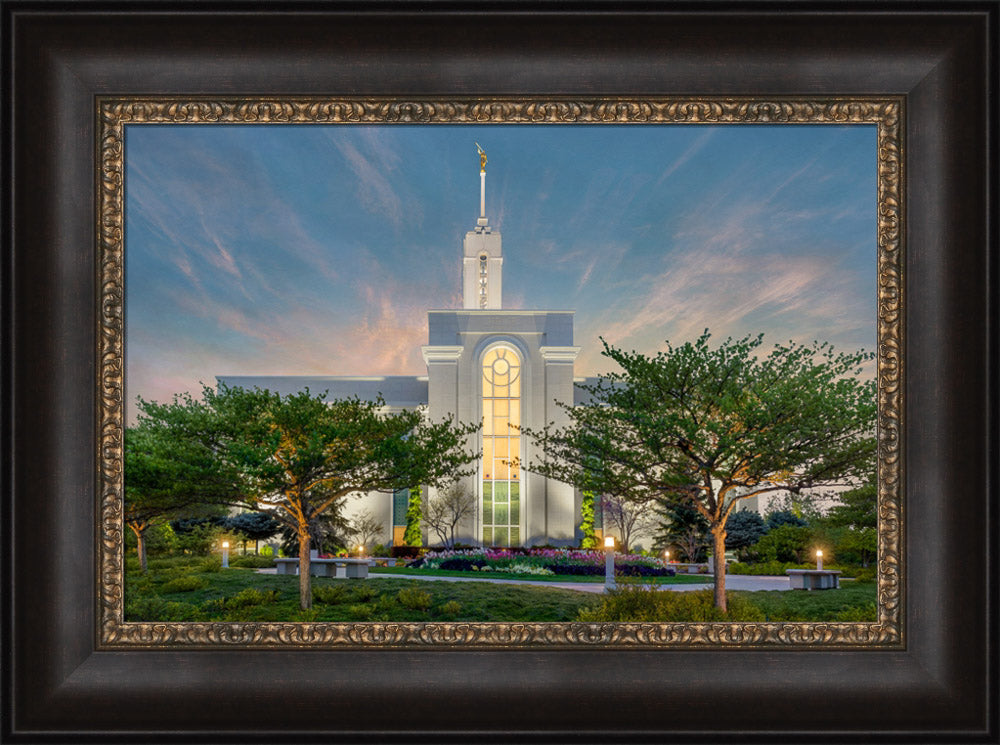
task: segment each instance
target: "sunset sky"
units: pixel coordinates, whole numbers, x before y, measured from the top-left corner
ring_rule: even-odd
[[[874,126],[790,125],[459,126],[179,125],[130,125],[126,132],[126,391],[133,417],[135,396],[159,400],[215,382],[216,375],[353,375],[426,374],[419,347],[427,342],[427,309],[460,308],[462,236],[474,227],[479,207],[478,141],[487,151],[487,216],[503,236],[503,308],[576,310],[576,344],[583,346],[575,374],[595,375],[612,369],[600,353],[599,334],[616,346],[648,352],[695,338],[707,327],[718,338],[765,332],[765,342],[828,340],[844,351],[875,346],[876,135]]]

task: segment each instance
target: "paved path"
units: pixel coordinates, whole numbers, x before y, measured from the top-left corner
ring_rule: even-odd
[[[511,579],[448,577],[433,577],[421,575],[408,575],[370,572],[368,577],[392,577],[440,581],[448,581],[467,582],[471,581],[541,586],[595,593],[604,593],[604,584],[591,582],[564,582]],[[734,575],[727,575],[726,582],[727,590],[745,590],[749,591],[768,590],[790,590],[789,577]],[[702,583],[669,584],[657,585],[658,589],[676,591],[691,591],[713,587],[710,575],[705,575],[709,581]]]
[[[604,584],[595,582],[578,582],[488,578],[414,575],[370,572],[368,578],[402,578],[432,581],[469,582],[480,582],[531,585],[594,593],[604,593]],[[790,590],[789,577],[737,575],[727,575],[726,584],[727,590],[744,590],[748,591],[771,590]],[[659,589],[675,591],[691,591],[712,587],[712,575],[702,575],[706,577],[706,583],[691,583],[658,585]],[[276,574],[276,568],[265,568],[256,570],[263,574]]]

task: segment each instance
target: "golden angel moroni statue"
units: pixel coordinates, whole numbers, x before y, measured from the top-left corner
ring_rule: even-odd
[[[486,168],[487,158],[486,154],[482,147],[477,143],[475,143],[477,148],[478,153],[480,157],[481,168],[481,172],[485,173]]]

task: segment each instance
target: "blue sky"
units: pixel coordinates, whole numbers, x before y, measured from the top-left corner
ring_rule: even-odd
[[[131,125],[126,130],[126,396],[164,400],[226,374],[354,375],[425,374],[419,347],[426,342],[426,309],[461,307],[461,241],[479,214],[478,142],[487,150],[487,216],[503,236],[503,308],[576,309],[577,375],[595,375],[610,369],[600,352],[599,334],[615,345],[647,352],[694,338],[707,326],[717,338],[765,332],[765,342],[827,340],[844,350],[875,349],[876,137],[874,125],[571,125],[507,126]]]

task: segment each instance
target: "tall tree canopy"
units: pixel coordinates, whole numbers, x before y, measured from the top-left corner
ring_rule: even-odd
[[[170,405],[163,406],[139,401],[144,412],[135,426],[126,429],[124,435],[124,521],[137,537],[137,549],[142,569],[147,569],[145,533],[153,524],[183,516],[206,515],[235,503],[240,499],[243,488],[238,472],[218,464],[213,447],[211,418],[205,408],[187,397],[179,397]]]
[[[309,523],[347,495],[442,483],[467,473],[477,454],[466,451],[466,440],[476,427],[455,425],[450,421],[427,423],[419,411],[382,413],[382,400],[367,402],[356,398],[331,400],[305,392],[283,396],[267,391],[223,387],[217,392],[206,389],[204,396],[207,405],[218,415],[226,434],[221,452],[227,462],[238,464],[255,487],[254,505],[274,508],[294,525],[299,535],[300,603],[303,610],[311,606],[309,559]]]
[[[570,425],[534,433],[544,458],[529,468],[585,489],[632,495],[646,501],[650,495],[671,495],[692,505],[708,522],[713,541],[716,606],[725,611],[725,523],[740,500],[776,490],[799,490],[842,484],[859,484],[871,479],[874,467],[876,400],[874,381],[864,378],[862,366],[874,356],[868,352],[837,353],[826,343],[776,345],[768,354],[761,349],[762,336],[731,339],[712,347],[708,330],[697,341],[670,346],[653,356],[623,351],[605,343],[603,353],[622,369],[585,388],[592,402],[578,407],[564,405]]]
[[[311,607],[310,560],[310,524],[349,495],[442,483],[470,473],[469,466],[477,456],[465,448],[469,435],[477,429],[471,425],[456,425],[449,421],[427,423],[419,411],[382,413],[383,401],[362,401],[356,398],[329,400],[306,391],[285,396],[265,390],[222,387],[217,391],[205,387],[202,402],[188,400],[177,403],[208,412],[212,426],[200,442],[211,448],[221,472],[238,472],[245,507],[268,510],[293,528],[298,536],[300,568],[300,604],[303,609]],[[147,406],[148,415],[169,413],[170,407]]]

